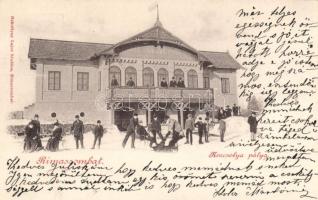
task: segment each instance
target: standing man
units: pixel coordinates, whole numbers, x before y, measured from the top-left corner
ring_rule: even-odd
[[[37,114],[35,114],[33,119],[32,122],[34,125],[34,127],[36,131],[36,135],[34,140],[35,142],[34,150],[39,150],[43,149],[43,146],[41,140],[41,127],[39,119],[39,115]]]
[[[111,85],[111,87],[118,87],[119,85],[119,84],[115,76],[112,76]]]
[[[71,128],[71,131],[73,131],[74,136],[76,144],[76,149],[80,148],[79,147],[79,140],[81,144],[81,148],[83,149],[84,148],[83,141],[84,126],[82,121],[79,119],[79,115],[76,115],[75,118],[75,122],[74,120],[73,124]]]
[[[202,121],[202,117],[199,117],[198,121],[195,123],[195,127],[197,127],[199,136],[199,144],[203,144],[202,140],[204,125]]]
[[[226,129],[226,123],[222,117],[219,121],[219,125],[220,135],[220,141],[223,142],[224,142],[224,136]]]
[[[172,76],[172,80],[170,82],[170,87],[177,87],[177,83],[174,76],[173,78]]]
[[[184,144],[189,144],[190,141],[191,146],[193,141],[192,135],[194,127],[194,121],[192,117],[192,114],[188,114],[188,117],[185,123],[186,135],[186,143]]]
[[[226,107],[225,114],[226,112],[226,116],[227,118],[232,116],[232,110],[228,104]]]
[[[256,118],[256,112],[253,112],[252,110],[251,116],[248,117],[248,121],[250,128],[251,137],[251,141],[255,141],[255,136],[257,132],[257,128],[258,122]]]
[[[150,144],[151,146],[153,142],[156,143],[157,143],[156,139],[156,135],[158,134],[162,142],[164,140],[161,132],[161,124],[159,120],[158,121],[158,116],[155,115],[152,122],[150,127],[151,129],[151,131],[153,135],[154,139],[152,143]]]
[[[127,83],[127,86],[131,87],[135,87],[135,83],[132,78],[133,77],[130,77]]]
[[[203,130],[205,141],[207,144],[209,141],[208,139],[209,135],[209,124],[210,126],[209,122],[209,118],[205,118],[205,121],[203,123]]]
[[[133,118],[130,119],[129,124],[127,128],[127,132],[122,144],[122,147],[125,148],[127,142],[130,136],[131,136],[131,148],[134,149],[135,147],[135,136],[137,127],[139,126],[138,121],[138,115],[136,112],[133,117]]]
[[[172,134],[172,139],[169,143],[168,147],[176,147],[177,141],[184,137],[179,134],[183,131],[182,130],[181,126],[175,119],[171,119],[167,114],[165,117],[168,127],[168,132],[166,136],[165,135],[165,140],[167,139],[170,134]]]
[[[183,80],[180,76],[178,83],[177,82],[177,87],[181,88],[185,88],[185,85]]]
[[[160,84],[161,87],[166,88],[168,87],[168,84],[164,77],[163,77]]]
[[[239,109],[237,105],[235,103],[232,108],[233,114],[234,116],[238,116]]]
[[[94,132],[94,143],[92,149],[95,149],[96,142],[98,141],[98,149],[100,149],[101,139],[102,138],[104,133],[104,129],[102,125],[101,126],[101,121],[99,120],[97,120],[97,124],[94,129],[93,134]]]

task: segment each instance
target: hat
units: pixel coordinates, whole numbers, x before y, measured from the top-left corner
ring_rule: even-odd
[[[202,120],[202,117],[197,118],[200,120]]]
[[[54,117],[52,118],[56,117],[56,113],[54,111],[52,114],[51,112],[51,117]]]
[[[169,115],[164,115],[166,116],[163,118],[168,119],[170,118]]]
[[[101,121],[99,120],[97,120],[97,123],[101,123]]]
[[[75,115],[75,118],[79,118],[79,115]]]
[[[154,114],[153,118],[157,118],[159,116],[155,115]]]
[[[84,111],[83,113],[82,111],[80,114],[81,117],[84,117],[85,115]]]
[[[39,115],[37,114],[35,114],[34,117],[39,117]]]
[[[134,113],[134,116],[138,116],[138,114],[136,113]]]
[[[59,122],[58,121],[53,124],[55,126],[59,126]]]

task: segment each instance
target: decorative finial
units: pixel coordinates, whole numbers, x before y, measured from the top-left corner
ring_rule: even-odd
[[[162,25],[159,19],[159,6],[157,2],[156,6],[157,12],[157,17],[156,21],[155,26],[162,26]]]

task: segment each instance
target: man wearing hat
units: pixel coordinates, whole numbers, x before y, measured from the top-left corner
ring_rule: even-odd
[[[97,120],[97,124],[94,129],[93,134],[94,132],[94,143],[92,149],[95,149],[96,142],[98,141],[98,147],[100,150],[101,138],[102,138],[104,133],[104,129],[102,125],[101,126],[101,121],[99,120]]]
[[[193,136],[192,136],[194,128],[194,121],[192,117],[192,114],[188,114],[187,118],[185,122],[186,138],[186,144],[190,144],[189,143],[192,145],[193,140]]]
[[[156,138],[157,133],[160,138],[162,142],[163,141],[163,137],[161,131],[161,124],[159,120],[157,115],[154,115],[153,120],[150,126],[150,130],[152,133],[154,138],[153,142],[156,143],[157,143]]]
[[[122,144],[122,147],[125,148],[127,142],[130,136],[131,136],[131,148],[135,148],[135,144],[134,146],[135,140],[135,136],[137,127],[139,126],[138,121],[138,115],[136,112],[131,119],[130,118],[129,124],[127,128],[126,136],[125,137]]]
[[[248,118],[248,122],[250,127],[251,139],[251,141],[255,141],[255,134],[256,136],[258,122],[256,118],[256,112],[254,111],[253,110],[251,114]]]
[[[40,133],[41,135],[41,127],[39,119],[39,115],[37,114],[35,114],[33,119],[31,121],[34,126],[36,134],[34,137],[34,150],[39,150],[43,149],[43,146],[41,140]]]
[[[79,119],[79,115],[76,115],[75,118],[75,122],[74,120],[73,124],[71,128],[71,132],[72,130],[73,132],[76,144],[76,147],[78,150],[79,146],[79,140],[81,144],[81,148],[84,148],[83,141],[84,126],[82,121]]]

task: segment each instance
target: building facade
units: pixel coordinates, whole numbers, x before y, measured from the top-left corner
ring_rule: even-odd
[[[144,125],[149,124],[154,113],[161,117],[166,114],[177,119],[183,124],[185,117],[188,113],[198,114],[210,111],[217,106],[233,105],[237,100],[236,71],[241,67],[227,52],[221,52],[199,51],[188,45],[165,29],[158,20],[153,27],[116,44],[105,44],[36,39],[30,38],[29,56],[31,63],[31,70],[35,70],[36,76],[36,102],[24,109],[24,117],[31,117],[37,112],[42,119],[49,120],[53,111],[59,119],[66,122],[72,121],[75,115],[84,112],[86,122],[94,123],[98,119],[102,120],[104,124],[116,124],[120,128],[124,129],[133,112],[137,112]],[[174,77],[178,82],[181,78],[184,82],[184,87],[169,87],[170,82]],[[168,87],[161,87],[161,82],[167,81]],[[127,83],[133,81],[133,85]]]

